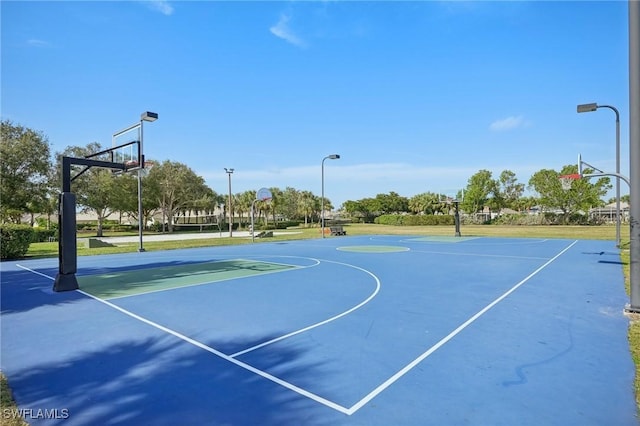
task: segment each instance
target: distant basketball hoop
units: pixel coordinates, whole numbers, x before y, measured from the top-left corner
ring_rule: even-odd
[[[581,175],[576,173],[577,174],[570,174],[557,176],[560,181],[562,189],[566,191],[567,190],[571,189],[572,183],[582,177]]]
[[[256,196],[256,200],[261,201],[267,201],[272,199],[272,195],[269,189],[265,188],[261,188],[257,193]]]

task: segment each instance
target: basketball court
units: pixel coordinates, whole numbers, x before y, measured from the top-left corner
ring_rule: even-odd
[[[78,258],[78,291],[53,292],[58,259],[2,262],[2,371],[7,375],[20,409],[67,410],[66,420],[28,419],[31,424],[85,424],[346,425],[568,425],[638,425],[633,390],[634,368],[628,348],[624,282],[619,253],[612,241],[403,236],[344,237]]]

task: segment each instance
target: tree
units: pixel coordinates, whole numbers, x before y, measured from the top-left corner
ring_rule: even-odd
[[[234,210],[236,214],[240,216],[240,221],[244,217],[244,213],[251,215],[251,208],[256,198],[256,190],[249,190],[237,195],[234,198]],[[254,205],[258,211],[257,207]]]
[[[492,173],[487,170],[481,170],[468,179],[468,184],[464,192],[464,198],[461,204],[461,208],[468,213],[475,213],[482,210],[486,206],[488,206],[492,197],[494,197],[498,189],[498,183],[492,179]]]
[[[72,178],[75,177],[72,183],[72,192],[75,193],[77,205],[83,207],[84,212],[92,212],[96,214],[97,218],[97,236],[103,236],[103,221],[115,211],[114,205],[116,205],[116,196],[114,176],[110,170],[98,167],[91,167],[87,169],[85,166],[74,165],[72,168]],[[62,156],[82,158],[103,150],[102,146],[96,142],[88,143],[85,147],[71,146],[67,147],[64,152],[57,154],[57,174],[60,180],[62,180],[61,160]],[[104,155],[92,157],[92,159],[109,161],[110,159],[107,154],[102,154]]]
[[[113,210],[119,212],[121,217],[123,213],[139,221],[138,214],[138,197],[137,174],[131,173],[122,173],[114,176],[112,206]],[[153,196],[148,185],[143,177],[142,185],[143,189],[142,193],[143,197],[143,211],[148,202],[149,198]]]
[[[529,187],[534,190],[539,194],[539,202],[541,206],[551,209],[557,209],[563,212],[564,218],[564,222],[568,223],[570,215],[583,211],[588,211],[590,208],[602,205],[601,198],[612,188],[609,177],[599,178],[593,183],[588,179],[584,178],[574,180],[568,190],[563,189],[558,176],[577,173],[577,165],[565,165],[559,174],[556,170],[546,169],[541,170],[532,175],[529,181]],[[584,170],[585,174],[591,173],[591,170]]]
[[[346,201],[343,205],[344,209],[352,216],[356,217],[360,217],[367,223],[372,223],[375,217],[381,215],[382,208],[380,200],[376,198],[367,198],[356,201]]]
[[[496,196],[498,208],[503,208],[505,207],[513,209],[517,209],[516,203],[518,199],[520,199],[524,191],[525,185],[517,182],[517,179],[515,173],[509,170],[504,170],[500,175],[498,181],[498,187]]]
[[[408,199],[392,191],[387,194],[377,194],[375,199],[379,202],[380,208],[380,212],[384,214],[399,213],[406,212],[409,210],[408,203]]]
[[[446,204],[444,201],[445,196],[441,194],[437,194],[432,192],[425,192],[411,197],[408,201],[408,207],[410,211],[416,214],[426,214],[431,215],[444,212],[446,208]]]
[[[286,187],[281,196],[281,211],[284,217],[291,220],[303,217],[299,213],[300,192],[292,187]]]
[[[210,188],[206,186],[203,178],[197,175],[194,171],[184,164],[167,160],[159,164],[156,164],[149,172],[146,182],[146,190],[155,196],[157,204],[166,214],[169,232],[173,232],[173,227],[175,222],[175,218],[183,211],[188,210],[196,201],[212,194]]]
[[[272,195],[272,198],[270,202],[266,203],[269,207],[267,207],[271,210],[274,229],[276,226],[276,219],[278,214],[279,214],[282,207],[283,199],[283,192],[279,188],[275,187],[269,188]]]
[[[305,226],[309,224],[313,215],[320,210],[320,200],[318,197],[314,196],[312,192],[308,191],[302,191],[300,194],[300,198],[299,207],[301,215],[304,216]]]
[[[48,174],[51,168],[50,153],[50,147],[47,137],[41,133],[15,124],[8,120],[1,120],[0,125],[0,193],[0,221],[19,223],[23,213],[33,210],[46,202],[48,182]]]

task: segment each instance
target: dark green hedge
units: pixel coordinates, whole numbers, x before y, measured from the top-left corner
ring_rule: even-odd
[[[34,228],[33,233],[32,242],[36,243],[41,242],[47,242],[51,240],[49,239],[57,238],[58,233],[57,229],[50,229]]]
[[[2,260],[9,259],[16,259],[24,257],[28,250],[29,246],[33,239],[34,230],[30,225],[0,224],[0,256]]]
[[[454,225],[454,216],[450,215],[407,215],[390,214],[384,215],[375,218],[374,223],[386,225],[407,226],[422,226],[426,225],[431,226],[450,225]]]

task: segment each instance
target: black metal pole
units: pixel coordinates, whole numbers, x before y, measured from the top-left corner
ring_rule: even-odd
[[[460,227],[459,206],[459,201],[455,200],[454,202],[455,210],[454,214],[455,230],[455,234],[456,238],[461,236]]]

